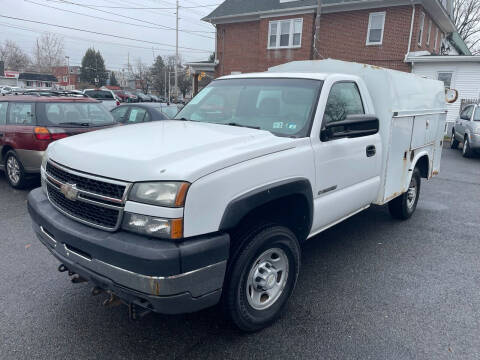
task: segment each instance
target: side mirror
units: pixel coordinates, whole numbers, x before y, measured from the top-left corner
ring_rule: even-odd
[[[321,130],[321,140],[326,141],[343,138],[352,138],[373,135],[379,132],[379,119],[372,115],[348,115],[345,120],[329,123]]]

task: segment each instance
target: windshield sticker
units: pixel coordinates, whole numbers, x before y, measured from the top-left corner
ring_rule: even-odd
[[[297,124],[293,123],[289,123],[288,125],[287,123],[287,129],[293,130],[297,128]]]
[[[282,129],[283,127],[283,122],[274,122],[273,125],[273,129]]]

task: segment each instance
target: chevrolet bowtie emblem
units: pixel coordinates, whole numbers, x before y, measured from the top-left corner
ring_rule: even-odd
[[[78,196],[78,191],[76,187],[76,184],[72,184],[66,183],[68,184],[63,184],[60,189],[61,193],[69,200],[74,201],[76,201]]]

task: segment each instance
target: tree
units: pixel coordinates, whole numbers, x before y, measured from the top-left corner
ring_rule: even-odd
[[[52,71],[52,67],[61,66],[64,64],[65,57],[64,48],[64,42],[63,38],[55,34],[50,33],[46,33],[37,38],[36,43],[34,49],[34,67],[36,71],[49,73]]]
[[[138,59],[137,59],[136,63],[133,68],[133,74],[137,84],[139,85],[141,89],[144,93],[148,93],[152,85],[152,74],[151,70],[146,64],[142,62],[140,58]]]
[[[184,98],[185,98],[187,92],[191,90],[192,86],[192,79],[187,73],[186,69],[182,68],[179,72],[178,84],[180,92],[181,92]]]
[[[10,40],[6,40],[2,46],[0,43],[0,60],[4,61],[5,69],[10,70],[22,71],[29,67],[31,61],[28,55],[14,42]]]
[[[454,0],[454,19],[458,32],[469,48],[472,52],[477,54],[480,53],[480,1],[476,0]]]
[[[166,66],[164,61],[162,57],[158,55],[151,69],[152,84],[152,88],[157,92],[161,94],[163,94],[165,89],[165,81],[166,77],[165,76]]]
[[[108,73],[106,72],[104,60],[102,56],[99,51],[95,51],[93,48],[89,48],[86,52],[82,60],[80,76],[81,81],[97,86],[101,86],[105,85],[108,78]]]
[[[110,86],[119,86],[119,84],[116,78],[115,74],[116,73],[112,71],[110,77]]]

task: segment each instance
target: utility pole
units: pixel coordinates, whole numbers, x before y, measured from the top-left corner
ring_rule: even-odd
[[[322,4],[322,0],[317,0],[317,8],[315,22],[315,31],[314,35],[313,52],[313,57],[314,59],[323,58],[320,53],[318,48],[319,44],[318,44],[320,36],[320,24],[321,16]]]
[[[70,70],[69,61],[70,57],[69,56],[65,56],[65,57],[67,60],[67,89],[70,90]]]
[[[175,94],[176,100],[178,97],[178,63],[179,59],[178,48],[178,42],[179,36],[178,38],[179,28],[179,0],[176,0],[176,48],[175,67]]]
[[[164,96],[166,100],[167,98],[167,73],[168,71],[166,66],[164,67],[165,71],[165,75],[164,88]]]

